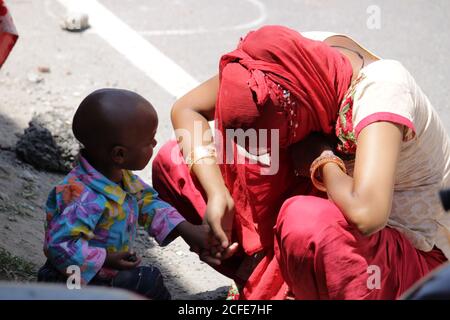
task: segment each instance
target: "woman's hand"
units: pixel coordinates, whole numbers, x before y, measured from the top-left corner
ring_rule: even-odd
[[[222,261],[227,259],[232,256],[237,252],[239,246],[237,242],[234,242],[223,251],[221,252],[217,252],[214,254],[211,250],[205,249],[199,250],[197,253],[199,254],[199,258],[206,263],[213,267],[221,265]]]
[[[191,247],[192,251],[199,253],[201,259],[210,264],[220,264],[220,261],[234,254],[238,244],[230,244],[231,234],[234,215],[234,202],[225,185],[219,166],[199,159],[192,168],[192,172],[196,177],[205,191],[208,201],[203,223],[210,228],[211,243],[217,242],[219,244],[208,249],[202,249],[198,247]],[[192,90],[176,102],[172,108],[171,117],[173,126],[176,131],[180,146],[184,156],[186,157],[199,146],[213,143],[209,121],[214,119],[216,100],[219,89],[219,76],[216,75]],[[196,136],[199,124],[201,124],[201,137]]]
[[[204,223],[208,224],[211,229],[212,235],[220,244],[219,250],[222,251],[229,247],[231,238],[234,215],[234,201],[225,186],[222,192],[217,192],[210,196],[208,199],[206,211],[204,218]]]
[[[290,151],[291,156],[297,175],[304,177],[310,177],[310,167],[313,161],[322,154],[322,152],[329,150],[333,150],[333,143],[332,139],[322,134],[318,133],[312,133],[304,139],[291,146]]]
[[[234,243],[223,250],[220,245],[216,237],[212,233],[209,225],[205,222],[201,225],[194,225],[185,220],[177,226],[178,233],[186,242],[190,246],[190,250],[198,254],[200,259],[206,263],[214,267],[220,265],[222,260],[224,260],[232,256],[238,250],[238,244]]]

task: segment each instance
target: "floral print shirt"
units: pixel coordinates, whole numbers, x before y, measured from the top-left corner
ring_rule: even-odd
[[[86,284],[102,269],[107,252],[119,252],[131,250],[136,233],[137,224],[144,226],[148,233],[156,239],[160,245],[165,245],[172,240],[168,236],[175,227],[184,220],[177,210],[167,203],[159,199],[157,192],[130,171],[123,170],[122,186],[111,181],[96,170],[81,155],[78,164],[51,192],[46,203],[46,218],[44,252],[54,266],[64,274],[68,266],[75,265],[80,266],[82,283]],[[109,274],[114,271],[107,269]]]

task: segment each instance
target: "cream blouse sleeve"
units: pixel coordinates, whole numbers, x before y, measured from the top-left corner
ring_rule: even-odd
[[[386,121],[396,123],[404,126],[404,142],[414,138],[416,130],[415,124],[416,110],[412,91],[409,84],[410,73],[398,62],[393,60],[381,60],[375,62],[363,69],[362,74],[363,78],[357,86],[354,97],[353,114],[353,122],[356,139],[363,128],[375,122]]]

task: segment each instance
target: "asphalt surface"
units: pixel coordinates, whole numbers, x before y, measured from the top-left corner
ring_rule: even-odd
[[[449,97],[448,84],[450,77],[450,69],[447,59],[450,53],[449,21],[450,2],[443,0],[426,1],[412,0],[394,1],[352,0],[304,1],[238,0],[230,1],[208,0],[173,0],[157,1],[135,0],[99,0],[101,4],[199,82],[204,81],[216,73],[219,57],[235,47],[239,39],[249,31],[265,24],[283,24],[301,31],[330,31],[348,34],[382,57],[400,60],[411,72],[439,112],[447,128],[450,128]],[[35,69],[37,65],[48,65],[52,67],[50,95],[58,94],[56,88],[71,89],[63,104],[74,109],[83,96],[98,87],[107,86],[127,88],[138,91],[150,100],[157,109],[160,117],[160,128],[157,137],[161,143],[172,136],[169,113],[175,97],[146,75],[91,29],[81,34],[62,32],[58,24],[68,9],[56,0],[17,0],[9,1],[21,38],[11,58],[2,69],[2,73],[19,71],[22,75]],[[379,17],[379,24],[374,27],[367,26],[373,17]],[[173,74],[173,81],[177,82],[177,75]],[[143,175],[149,178],[148,169]],[[68,70],[72,76],[65,76]]]
[[[401,61],[416,79],[439,113],[447,129],[450,130],[450,93],[449,89],[450,23],[450,2],[446,0],[399,0],[395,1],[355,0],[285,0],[281,1],[269,0],[168,0],[160,1],[138,0],[98,0],[100,4],[145,41],[160,50],[161,55],[178,66],[198,84],[216,74],[220,56],[236,47],[240,37],[263,24],[283,24],[301,31],[332,31],[349,35],[382,57]],[[59,25],[68,9],[59,0],[7,0],[21,38],[0,72],[0,146],[12,146],[17,139],[16,135],[23,131],[34,112],[44,112],[54,108],[63,108],[69,113],[73,112],[84,96],[96,89],[104,87],[118,87],[137,91],[151,101],[158,111],[160,122],[157,138],[160,145],[173,135],[169,117],[170,109],[176,98],[174,93],[164,88],[158,80],[150,77],[133,62],[133,58],[120,52],[93,28],[80,33],[64,32]],[[183,243],[177,240],[174,246],[163,250],[150,248],[148,255],[159,258],[161,265],[181,279],[171,286],[177,290],[175,297],[214,298],[214,295],[200,295],[203,291],[213,292],[229,285],[229,280],[196,262]],[[36,70],[40,66],[50,67],[50,73],[41,74]],[[170,74],[174,83],[183,82],[178,73]],[[140,175],[150,181],[150,171],[147,167]],[[152,55],[148,55],[148,62],[159,61]],[[191,272],[195,274],[186,280],[182,276]],[[107,32],[109,26],[96,21]],[[33,75],[40,77],[41,81],[34,81]]]

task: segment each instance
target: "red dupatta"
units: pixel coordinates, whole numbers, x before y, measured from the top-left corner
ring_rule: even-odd
[[[292,184],[292,172],[288,172],[289,168],[289,160],[282,150],[305,137],[314,130],[332,134],[340,103],[349,87],[352,75],[352,67],[347,58],[323,42],[307,39],[294,30],[281,26],[266,26],[248,34],[245,38],[241,40],[237,49],[221,57],[219,68],[220,86],[216,106],[216,125],[222,134],[222,146],[234,142],[225,141],[225,130],[231,128],[254,128],[259,119],[263,117],[268,108],[278,108],[286,93],[292,101],[289,109],[281,111],[289,114],[291,121],[281,122],[277,125],[281,132],[280,171],[276,176],[258,177],[254,165],[240,164],[226,164],[221,166],[226,184],[235,201],[236,210],[235,229],[238,240],[247,254],[251,255],[266,247],[270,247],[273,242],[272,228],[285,193]],[[271,187],[264,185],[265,180],[270,183]],[[221,153],[222,159],[225,164],[225,154]],[[274,95],[274,89],[282,87]],[[262,215],[258,210],[265,211]]]

